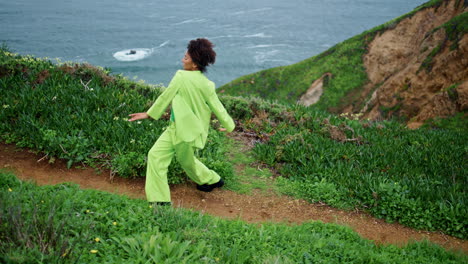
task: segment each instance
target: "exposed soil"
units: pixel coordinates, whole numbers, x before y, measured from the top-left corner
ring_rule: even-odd
[[[434,30],[456,16],[468,10],[465,4],[455,0],[450,0],[445,2],[438,8],[427,8],[401,21],[392,29],[386,31],[375,38],[368,47],[369,51],[363,58],[370,82],[363,90],[360,101],[367,100],[364,109],[346,109],[354,112],[358,111],[366,114],[362,117],[377,120],[394,116],[404,116],[410,119],[407,125],[411,128],[418,128],[425,120],[437,117],[448,117],[468,109],[468,34],[464,35],[458,42],[457,48],[451,49],[453,42],[447,40],[447,34],[444,29]],[[437,47],[441,47],[440,52],[436,53],[430,66],[424,66],[425,61]],[[382,109],[386,109],[385,114]]]
[[[411,129],[419,128],[426,120],[439,117],[445,118],[468,109],[468,33],[461,34],[455,41],[449,40],[449,36],[445,29],[440,27],[456,16],[468,11],[466,1],[450,0],[443,2],[439,7],[425,8],[393,25],[388,30],[379,33],[368,45],[368,52],[362,57],[369,81],[362,87],[350,91],[345,97],[343,105],[337,108],[329,108],[336,113],[362,113],[361,118],[375,120],[389,119],[393,117],[400,117],[407,120],[407,126]],[[314,102],[318,101],[322,92],[322,77],[313,83],[307,93],[314,93],[319,98],[313,98]]]
[[[217,189],[210,193],[205,193],[197,191],[193,183],[171,186],[171,194],[174,206],[193,209],[212,215],[230,219],[241,219],[250,223],[267,222],[282,222],[294,224],[315,220],[349,226],[363,237],[374,241],[378,244],[389,244],[404,245],[409,242],[427,239],[446,248],[468,253],[468,242],[436,232],[428,232],[415,230],[396,224],[391,224],[361,212],[349,212],[335,209],[323,204],[311,204],[303,200],[299,200],[284,196],[255,191],[250,195],[245,195],[222,189]],[[131,198],[145,199],[144,188],[144,179],[127,179],[116,177],[111,183],[109,171],[99,174],[92,168],[76,169],[78,168],[67,169],[65,162],[58,160],[51,164],[40,156],[27,150],[19,149],[16,146],[0,143],[0,169],[4,169],[14,172],[21,180],[31,180],[40,185],[51,185],[66,182],[72,182],[78,184],[85,189],[95,189],[125,195]]]
[[[323,88],[324,80],[326,77],[331,79],[332,75],[331,73],[325,73],[323,76],[318,79],[314,81],[306,92],[306,93],[302,95],[298,102],[303,105],[305,106],[309,106],[318,102],[320,98],[323,93]]]

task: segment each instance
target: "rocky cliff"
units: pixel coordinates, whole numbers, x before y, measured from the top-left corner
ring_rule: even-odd
[[[450,0],[443,3],[439,6],[422,10],[396,24],[394,28],[377,35],[369,45],[368,50],[363,59],[369,81],[359,92],[358,99],[352,104],[343,106],[340,110],[344,112],[362,112],[364,118],[377,119],[383,119],[396,116],[406,118],[409,126],[415,128],[422,124],[425,120],[437,117],[446,117],[451,116],[458,112],[465,112],[468,108],[468,34],[466,34],[468,21],[468,1]]]
[[[338,114],[347,113],[374,120],[397,118],[408,123],[408,127],[417,128],[427,120],[437,117],[449,117],[459,113],[466,119],[468,104],[468,0],[431,0],[411,12],[340,43],[320,54],[295,64],[269,69],[241,77],[221,87],[218,91],[233,95],[248,96],[256,96],[285,103],[297,103]]]

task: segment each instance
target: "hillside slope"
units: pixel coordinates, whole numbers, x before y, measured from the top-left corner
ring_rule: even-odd
[[[467,108],[468,46],[468,38],[466,34],[468,30],[468,2],[457,0],[433,0],[402,16],[380,26],[340,43],[321,54],[292,65],[274,68],[242,77],[220,88],[218,91],[234,95],[251,95],[273,100],[291,103],[298,102],[302,104],[337,113],[362,113],[364,118],[377,119],[398,117],[417,125],[430,118],[451,116],[458,112],[465,112]]]

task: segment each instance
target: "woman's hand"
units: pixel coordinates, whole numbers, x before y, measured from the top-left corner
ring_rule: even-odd
[[[141,113],[137,113],[129,114],[130,118],[128,121],[132,122],[133,121],[144,119],[150,118],[149,117],[149,115],[145,112]]]

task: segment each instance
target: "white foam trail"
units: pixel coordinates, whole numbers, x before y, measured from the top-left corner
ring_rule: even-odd
[[[273,57],[281,51],[278,50],[270,50],[272,51],[262,52],[256,52],[257,55],[254,56],[254,58],[257,64],[262,64],[267,61],[272,60],[271,57]]]
[[[153,47],[152,50],[157,49],[163,47],[169,43],[171,41],[168,40],[164,42],[157,47]]]
[[[232,38],[235,36],[231,35],[224,35],[226,36],[221,36],[211,37],[208,39],[212,39],[227,38]]]
[[[188,19],[190,20],[186,20],[178,23],[171,24],[174,25],[180,25],[190,23],[199,23],[204,22],[207,20],[205,19]]]
[[[240,15],[249,13],[260,12],[270,10],[274,8],[268,7],[266,8],[262,8],[258,9],[248,10],[240,11],[232,13],[232,15]]]
[[[273,36],[269,35],[264,34],[266,33],[261,32],[261,33],[249,35],[245,35],[242,37],[249,38],[256,38],[254,37],[263,38],[270,38]]]
[[[261,48],[278,47],[290,47],[290,45],[286,44],[264,44],[262,45],[256,45],[247,47],[247,49]]]

